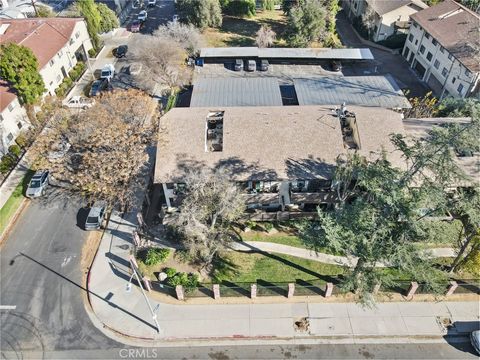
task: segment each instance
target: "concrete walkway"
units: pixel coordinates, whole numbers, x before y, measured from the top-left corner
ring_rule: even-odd
[[[92,321],[107,335],[121,342],[131,343],[133,338],[127,338],[117,335],[120,333],[137,339],[135,343],[145,346],[158,346],[168,340],[235,339],[295,339],[299,342],[321,338],[335,339],[348,342],[364,341],[370,337],[374,343],[380,338],[389,337],[412,339],[416,337],[431,337],[440,341],[447,330],[439,323],[445,319],[455,324],[450,334],[465,333],[478,326],[479,314],[479,302],[469,302],[416,303],[412,302],[382,303],[375,309],[365,309],[354,303],[291,302],[285,299],[285,303],[277,304],[258,303],[254,300],[243,304],[194,305],[182,303],[166,304],[150,298],[151,305],[155,310],[160,326],[160,333],[157,333],[150,311],[138,287],[133,286],[129,293],[126,288],[130,277],[128,261],[131,244],[131,232],[135,227],[135,213],[130,213],[123,219],[116,214],[112,216],[110,224],[104,235],[89,274],[88,287],[90,301],[94,314],[91,314]],[[308,319],[309,327],[307,331],[297,331],[293,323],[304,317]]]
[[[244,242],[239,242],[234,244],[233,249],[241,251],[262,251],[270,253],[275,253],[293,256],[309,260],[330,264],[354,267],[358,259],[354,258],[351,258],[322,253],[317,253],[312,250],[275,243],[252,241],[246,241]],[[456,255],[453,248],[433,248],[432,249],[424,250],[428,257],[434,258],[441,257],[452,257]],[[378,263],[377,267],[385,267],[385,264]]]

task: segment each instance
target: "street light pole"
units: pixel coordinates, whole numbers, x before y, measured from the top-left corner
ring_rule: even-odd
[[[134,274],[138,282],[142,292],[144,298],[148,306],[157,329],[157,333],[160,333],[160,327],[157,318],[157,316],[152,307],[143,287],[142,282],[139,277],[138,274],[137,269],[138,269],[134,261],[131,256],[130,261],[130,263]],[[131,282],[133,275],[130,279],[130,283]]]

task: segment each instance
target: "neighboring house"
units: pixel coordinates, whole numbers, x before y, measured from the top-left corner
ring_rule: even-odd
[[[9,146],[15,144],[15,139],[22,130],[30,125],[25,109],[20,104],[15,94],[9,91],[8,85],[4,82],[0,81],[0,155],[7,154]]]
[[[409,24],[409,16],[419,11],[428,8],[428,5],[419,0],[343,0],[343,6],[348,17],[351,19],[358,17],[366,17],[368,24],[363,23],[367,28],[371,28],[373,33],[372,40],[376,42],[387,39],[388,37],[397,33],[404,33],[408,30]]]
[[[0,19],[0,44],[5,44],[13,42],[30,48],[38,59],[39,67],[39,72],[45,82],[46,94],[55,95],[55,90],[79,60],[87,60],[88,52],[92,47],[84,20],[79,18],[51,18],[45,19],[35,18],[33,19]],[[29,125],[25,110],[21,105],[15,94],[6,83],[0,83],[0,106],[1,120],[0,134],[1,140],[0,151],[3,155],[19,133],[20,129]]]
[[[31,49],[37,58],[39,63],[39,71],[45,83],[47,92],[51,95],[55,95],[55,90],[61,83],[78,61],[86,61],[88,57],[88,50],[93,48],[89,38],[85,21],[81,18],[33,18],[35,19],[0,20],[0,44],[4,44],[12,42],[25,46]]]
[[[0,7],[0,19],[23,19],[27,17],[23,12],[17,9],[9,8],[1,9]]]
[[[450,96],[456,98],[479,97],[480,49],[480,34],[479,30],[480,16],[467,8],[451,0],[446,0],[436,5],[411,16],[412,22],[407,40],[403,50],[403,55],[422,80],[426,82],[435,94],[441,99]]]
[[[214,112],[212,108],[174,108],[161,118],[160,125],[154,182],[163,188],[167,208],[177,208],[181,201],[184,176],[187,170],[226,168],[232,179],[244,189],[245,202],[250,210],[312,212],[318,205],[329,206],[336,201],[335,193],[331,191],[332,178],[337,157],[355,152],[368,157],[377,157],[383,149],[388,153],[391,161],[399,166],[403,163],[389,139],[390,133],[403,133],[402,115],[396,111],[379,108],[351,106],[347,116],[338,116],[334,106],[265,107],[254,106],[250,107],[219,107]]]

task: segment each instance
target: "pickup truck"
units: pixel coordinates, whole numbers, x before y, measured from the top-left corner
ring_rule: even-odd
[[[89,108],[93,105],[93,101],[90,100],[86,98],[79,96],[74,96],[70,99],[66,99],[63,101],[63,105],[69,108],[80,108],[85,109]]]

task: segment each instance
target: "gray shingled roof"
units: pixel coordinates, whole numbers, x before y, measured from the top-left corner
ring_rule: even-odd
[[[350,105],[373,106],[388,108],[410,108],[411,106],[399,87],[391,76],[387,75],[385,76],[323,77],[294,79],[294,85],[298,100],[300,105],[339,105],[345,102]]]
[[[194,83],[190,107],[230,106],[282,106],[282,100],[278,80],[274,78],[218,78],[214,79],[201,79]]]

